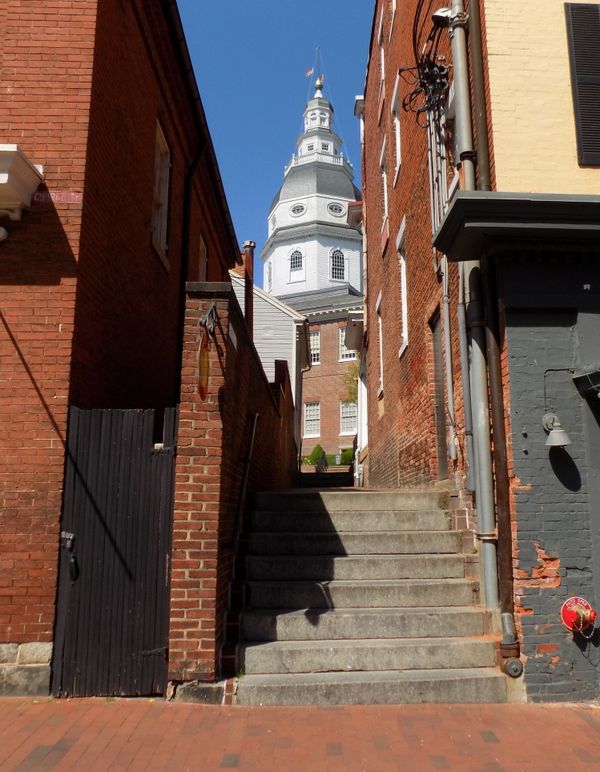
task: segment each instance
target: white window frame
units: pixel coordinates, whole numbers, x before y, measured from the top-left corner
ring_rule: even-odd
[[[331,250],[330,255],[329,261],[330,265],[329,275],[331,280],[336,281],[347,281],[347,259],[345,254],[343,250],[338,247]],[[342,256],[342,265],[343,275],[342,277],[334,276],[334,256],[336,257],[340,255]]]
[[[340,429],[339,436],[352,436],[356,435],[358,428],[358,414],[357,403],[353,401],[340,401]],[[352,428],[348,428],[349,421],[352,421]],[[344,422],[346,422],[346,426],[344,426]]]
[[[387,169],[387,160],[386,156],[387,144],[387,140],[384,139],[379,159],[382,190],[382,223],[381,230],[383,231],[387,224],[389,213],[388,186]]]
[[[385,8],[382,8],[378,30],[378,42],[380,53],[380,97],[383,90],[385,79],[385,61],[384,38],[383,32],[384,22],[384,12]]]
[[[296,283],[305,281],[306,275],[306,258],[302,250],[296,247],[297,248],[292,249],[288,257],[288,284]],[[297,254],[301,255],[300,256],[301,263],[299,267],[292,268],[292,258]]]
[[[321,419],[320,410],[320,402],[312,402],[308,403],[304,403],[304,429],[303,438],[316,438],[320,437],[320,423]],[[310,432],[308,432],[307,426],[309,421],[316,425],[316,429]],[[311,417],[308,416],[309,408],[314,408],[315,415]]]
[[[408,328],[408,305],[407,294],[408,296],[406,273],[406,253],[405,249],[406,237],[406,217],[404,217],[401,224],[396,241],[396,245],[398,256],[399,277],[400,291],[401,315],[401,339],[398,357],[400,358],[406,350],[408,346],[409,337]]]
[[[154,180],[152,221],[152,245],[164,263],[168,268],[167,253],[167,246],[169,203],[169,195],[171,156],[170,149],[161,126],[157,120],[155,138]]]
[[[395,165],[393,184],[394,188],[400,172],[402,159],[401,154],[401,129],[400,114],[401,110],[400,99],[400,74],[398,73],[396,77],[396,81],[394,87],[391,104],[392,127],[393,143],[393,153]]]
[[[290,272],[298,272],[303,270],[304,264],[303,253],[299,250],[294,250],[290,256]],[[299,265],[298,262],[298,257],[299,259]]]
[[[391,40],[394,23],[397,9],[397,0],[391,0],[390,4],[391,6],[391,12],[389,32],[389,40]]]
[[[383,354],[383,332],[381,311],[382,299],[382,290],[380,290],[376,300],[375,309],[377,316],[378,342],[379,366],[379,381],[377,387],[377,399],[382,399],[384,392],[384,377]]]
[[[309,331],[309,342],[310,362],[312,366],[321,364],[320,353],[320,331]]]
[[[345,344],[345,335],[346,331],[345,328],[339,328],[339,345],[338,350],[339,362],[355,361],[357,357],[357,354],[355,350],[348,349]]]

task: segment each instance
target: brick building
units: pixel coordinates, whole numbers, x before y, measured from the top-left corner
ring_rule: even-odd
[[[600,330],[596,227],[600,202],[598,195],[599,75],[595,53],[600,43],[600,4],[584,3],[454,0],[441,10],[431,3],[379,0],[375,5],[365,95],[357,102],[364,128],[363,175],[364,198],[363,221],[367,242],[364,357],[368,400],[367,476],[370,486],[411,486],[443,481],[452,489],[474,492],[484,602],[489,609],[502,611],[505,639],[511,641],[511,619],[516,623],[529,700],[597,698],[600,689],[592,626],[570,633],[561,624],[561,605],[571,596],[583,596],[594,605],[600,602],[600,550],[597,538],[599,431],[597,402],[600,360],[593,342]]]
[[[346,349],[344,338],[345,320],[349,311],[362,308],[362,237],[359,226],[348,220],[349,209],[362,196],[353,182],[353,166],[343,157],[342,143],[333,126],[333,106],[323,95],[324,79],[321,75],[315,81],[315,94],[307,103],[304,112],[304,129],[296,142],[298,151],[285,168],[284,182],[272,201],[268,218],[268,239],[262,252],[266,290],[308,318],[312,365],[303,378],[302,454],[307,455],[318,444],[330,455],[352,447],[357,428],[357,409],[355,397],[349,392],[347,375],[357,357],[356,352]]]
[[[240,497],[242,471],[233,459],[247,438],[248,414],[261,411],[265,417],[257,435],[257,445],[284,441],[281,479],[263,465],[250,470],[244,490],[283,483],[295,458],[285,372],[278,372],[275,393],[263,373],[230,287],[228,269],[241,259],[175,2],[171,0],[33,3],[9,0],[3,5],[2,90],[0,97],[0,329],[2,438],[0,442],[0,692],[48,693],[53,660],[52,689],[56,694],[164,693],[170,652],[172,678],[183,680],[188,669],[216,675],[231,563],[225,544],[232,536],[196,542],[191,531],[229,530],[240,501],[228,504],[221,487]],[[216,366],[209,355],[202,400],[191,384],[199,382],[197,331],[207,330],[206,314],[221,324],[208,340],[214,357],[218,333],[231,331],[220,347],[222,376],[230,380],[242,371],[258,384],[241,399],[216,380]],[[187,527],[171,529],[173,446],[177,439],[190,453],[179,452],[175,485],[176,514]],[[157,648],[126,626],[136,613],[135,630],[146,611],[149,626],[161,629]],[[146,495],[161,501],[159,551],[155,553]],[[118,671],[145,657],[156,664],[155,674],[141,680]],[[155,596],[141,590],[136,571],[162,577]],[[138,472],[122,461],[132,447],[142,448]],[[207,667],[190,664],[201,650],[216,652]],[[119,650],[110,629],[126,631],[128,653]],[[114,682],[93,680],[110,666],[116,671]],[[100,622],[100,633],[85,615],[88,607]],[[185,295],[187,281],[196,282],[196,296]],[[246,349],[231,348],[236,332]],[[181,403],[178,432],[174,408]],[[140,515],[139,530],[130,525]]]

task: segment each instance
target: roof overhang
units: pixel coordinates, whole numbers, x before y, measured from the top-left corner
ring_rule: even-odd
[[[503,193],[483,191],[460,191],[455,196],[439,228],[433,238],[433,246],[453,261],[475,260],[491,250],[513,244],[523,245],[550,242],[554,247],[592,245],[598,248],[600,233],[600,196],[588,196],[553,194]]]
[[[41,166],[35,166],[17,144],[0,144],[0,215],[7,214],[14,220],[20,220],[22,208],[30,206],[33,195],[43,180],[43,170]]]

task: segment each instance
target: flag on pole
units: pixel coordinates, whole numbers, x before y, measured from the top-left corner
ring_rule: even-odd
[[[310,67],[312,68],[307,69],[304,74],[305,74],[305,77],[310,77],[313,75],[314,71],[314,67]]]

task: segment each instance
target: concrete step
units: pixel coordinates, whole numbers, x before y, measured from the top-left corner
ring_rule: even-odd
[[[426,639],[386,640],[370,639],[350,640],[294,641],[245,644],[239,648],[239,662],[241,671],[247,674],[301,673],[402,670],[495,667],[495,641],[491,639],[455,638],[442,638],[430,640]]]
[[[245,585],[246,595],[246,607],[256,609],[291,609],[367,608],[454,606],[469,605],[476,601],[477,582],[462,579],[425,580],[362,580],[353,581],[333,580],[329,582],[306,581],[288,582],[249,582]]]
[[[309,512],[364,511],[368,509],[383,510],[448,509],[449,493],[445,491],[369,491],[361,489],[338,491],[312,491],[297,489],[287,491],[258,493],[255,497],[255,510],[284,511],[288,510]]]
[[[373,555],[394,554],[441,554],[460,553],[462,545],[462,533],[455,531],[443,531],[383,532],[373,533],[350,532],[330,533],[275,533],[255,532],[249,536],[249,549],[252,554],[263,555],[269,554],[276,555],[350,555],[369,554]]]
[[[316,610],[304,609],[294,610],[244,611],[240,618],[241,639],[247,641],[279,641],[360,639],[429,638],[468,636],[478,636],[484,634],[485,612],[478,607],[453,607],[352,609],[340,609]]]
[[[253,530],[261,532],[313,532],[350,531],[354,532],[397,531],[439,531],[448,530],[450,526],[450,517],[445,510],[424,510],[367,510],[320,512],[286,511],[272,511],[256,510],[253,515]]]
[[[358,579],[445,578],[464,578],[465,572],[464,556],[459,555],[345,556],[338,557],[322,556],[297,556],[293,555],[273,556],[258,556],[252,555],[247,558],[247,579],[252,580],[308,580],[313,579],[319,581],[335,579],[342,580]]]
[[[236,702],[241,705],[333,705],[356,704],[463,703],[499,703],[506,702],[505,676],[498,670],[489,668],[467,669],[351,672],[341,673],[246,675],[239,680]]]

